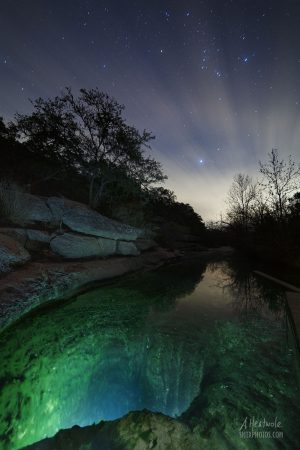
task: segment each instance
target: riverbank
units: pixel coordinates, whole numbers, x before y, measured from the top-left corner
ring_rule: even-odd
[[[112,257],[105,259],[100,259],[76,261],[45,261],[29,262],[24,266],[20,267],[0,278],[0,333],[8,326],[34,309],[44,305],[49,305],[57,301],[70,298],[89,289],[99,283],[135,272],[142,271],[154,270],[164,264],[177,261],[185,258],[189,259],[203,257],[225,257],[233,252],[233,248],[227,247],[201,249],[202,251],[187,252],[166,249],[158,247],[153,250],[149,250],[137,256],[128,256]]]
[[[22,317],[36,307],[69,298],[87,289],[90,285],[103,281],[141,270],[152,270],[169,261],[176,260],[180,255],[176,252],[159,248],[136,256],[113,257],[106,259],[99,259],[87,261],[39,262],[32,262],[7,274],[0,279],[0,331]]]

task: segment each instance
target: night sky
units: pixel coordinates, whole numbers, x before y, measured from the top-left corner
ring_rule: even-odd
[[[126,106],[125,116],[130,124],[153,132],[156,138],[152,145],[154,157],[162,162],[169,179],[166,185],[175,191],[179,201],[189,202],[204,219],[218,219],[220,211],[225,209],[224,202],[233,174],[241,171],[251,174],[256,172],[259,159],[266,160],[268,152],[275,146],[284,157],[291,154],[299,161],[300,151],[300,0],[167,1],[159,0],[136,1],[122,0],[0,0],[0,113],[6,120],[11,119],[16,111],[31,112],[30,98],[55,96],[66,86],[71,86],[75,91],[82,87],[97,87],[113,96]]]

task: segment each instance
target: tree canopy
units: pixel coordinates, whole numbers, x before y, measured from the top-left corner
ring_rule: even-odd
[[[267,190],[268,194],[268,199],[275,212],[278,219],[282,221],[288,209],[289,198],[293,192],[300,188],[300,165],[295,163],[290,156],[287,162],[280,159],[279,154],[277,149],[272,149],[271,153],[268,154],[269,160],[265,163],[260,163],[260,171],[264,177],[262,184]]]
[[[33,110],[32,114],[16,114],[14,122],[10,124],[10,130],[21,142],[26,142],[31,149],[42,154],[46,159],[59,161],[62,168],[69,167],[74,168],[87,179],[89,187],[89,204],[97,208],[108,185],[126,178],[143,189],[147,189],[155,183],[162,182],[167,178],[164,174],[160,163],[145,153],[146,148],[150,152],[149,142],[155,137],[146,130],[140,132],[133,126],[128,125],[123,117],[124,106],[120,105],[115,99],[96,89],[81,89],[78,96],[74,95],[69,87],[62,94],[52,99],[45,100],[40,98],[32,102]]]

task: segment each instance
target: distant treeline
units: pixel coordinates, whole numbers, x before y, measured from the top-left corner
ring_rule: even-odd
[[[249,175],[238,173],[234,178],[227,197],[227,210],[226,215],[219,227],[231,237],[232,242],[263,258],[272,259],[286,263],[300,268],[300,166],[290,156],[287,160],[281,159],[277,149],[273,149],[269,154],[267,162],[259,162],[259,179],[255,182]]]

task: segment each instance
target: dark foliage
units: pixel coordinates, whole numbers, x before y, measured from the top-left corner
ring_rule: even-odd
[[[145,226],[153,230],[169,229],[169,224],[175,224],[182,234],[203,235],[205,227],[201,218],[190,205],[177,202],[174,192],[156,184],[163,182],[166,178],[159,163],[145,153],[144,147],[150,151],[149,142],[154,137],[146,131],[140,132],[134,127],[127,125],[122,117],[124,107],[111,98],[97,89],[91,90],[81,90],[77,99],[68,88],[63,95],[51,100],[38,99],[33,104],[34,109],[31,115],[16,114],[15,121],[6,126],[0,118],[0,149],[1,155],[0,178],[17,183],[33,194],[48,196],[56,195],[87,203],[105,215],[138,226]]]

